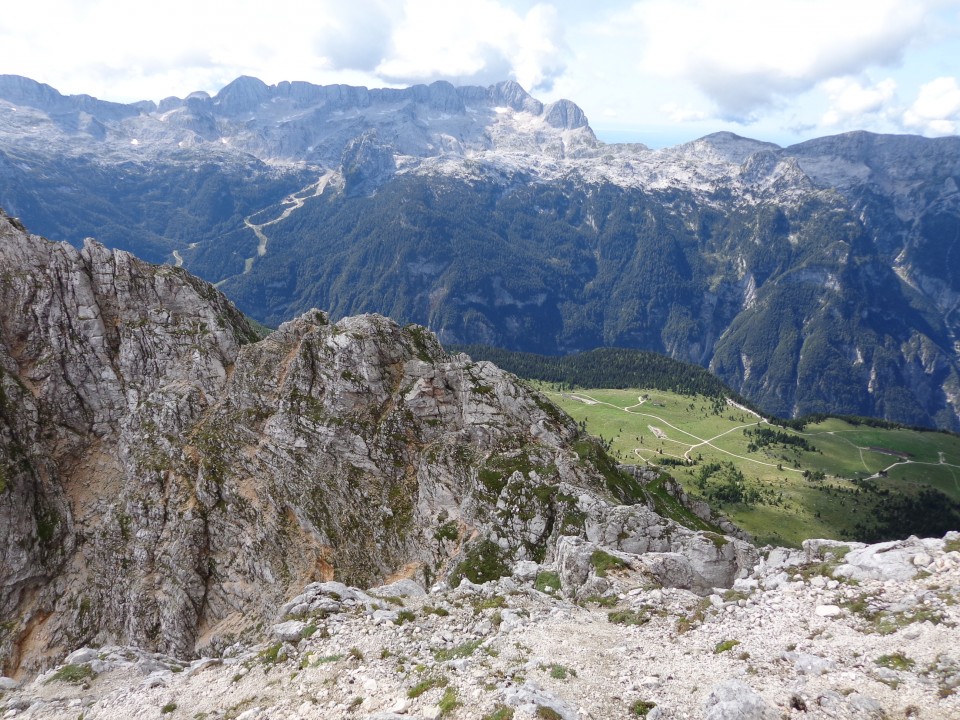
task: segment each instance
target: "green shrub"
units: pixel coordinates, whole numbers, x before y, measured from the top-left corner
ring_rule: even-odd
[[[915,665],[915,661],[906,656],[901,652],[897,652],[892,654],[878,657],[874,662],[878,665],[892,670],[905,671],[910,669]]]
[[[270,646],[258,654],[258,657],[263,664],[269,665],[277,663],[283,643],[281,641]]]
[[[457,694],[453,687],[447,687],[445,690],[443,695],[438,704],[440,712],[440,717],[444,717],[461,705],[457,698]]]
[[[730,650],[740,644],[740,641],[736,640],[725,640],[716,644],[714,651],[715,654],[719,654]]]
[[[598,577],[606,577],[609,571],[623,568],[628,566],[626,562],[602,550],[598,549],[591,554],[590,561]]]
[[[608,621],[615,624],[634,625],[638,626],[646,624],[650,619],[648,615],[640,611],[634,610],[619,610],[608,613]]]
[[[550,664],[549,669],[551,678],[561,680],[565,680],[569,677],[576,677],[577,675],[575,670],[559,664]]]
[[[559,590],[561,586],[559,575],[555,572],[545,571],[540,571],[535,580],[534,586],[536,590],[546,593],[548,588],[552,588],[555,591]]]
[[[414,699],[421,696],[426,692],[433,688],[446,687],[449,681],[446,677],[440,676],[433,676],[423,680],[408,690],[407,694],[408,698]]]
[[[450,585],[456,588],[464,577],[474,583],[479,584],[511,574],[507,563],[509,556],[498,544],[489,539],[485,539],[470,545],[466,552],[464,559],[454,569],[450,577]]]
[[[402,625],[406,622],[410,622],[414,621],[416,617],[415,613],[409,610],[402,610],[398,612],[398,615],[394,623],[398,625]]]
[[[474,653],[481,644],[482,640],[478,639],[469,641],[450,649],[440,649],[434,652],[435,659],[440,662],[464,658],[468,657]]]
[[[656,708],[656,704],[652,702],[641,700],[637,700],[629,707],[633,716],[640,717],[646,717],[652,709]]]
[[[68,664],[59,668],[51,678],[46,681],[48,683],[56,681],[77,684],[83,683],[96,677],[96,674],[88,664]]]
[[[178,708],[177,703],[173,702],[169,702],[161,708],[161,714],[168,714],[173,712]]]

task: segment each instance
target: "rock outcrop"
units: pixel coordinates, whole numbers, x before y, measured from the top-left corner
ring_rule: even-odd
[[[911,579],[892,572],[851,585],[836,568],[856,548],[820,540],[801,551],[769,550],[733,590],[713,592],[706,598],[686,590],[659,587],[626,553],[605,561],[604,590],[597,588],[592,570],[579,581],[600,593],[575,601],[557,592],[557,574],[570,576],[560,555],[555,563],[518,562],[508,576],[480,584],[466,581],[454,589],[442,583],[400,597],[332,582],[309,584],[295,599],[277,608],[269,630],[226,648],[221,656],[187,660],[128,646],[80,647],[47,672],[23,684],[0,678],[0,713],[17,719],[76,720],[76,716],[106,720],[136,717],[343,720],[562,718],[569,720],[614,720],[618,718],[740,720],[868,720],[960,717],[959,604],[960,584],[960,533],[923,541],[929,562]],[[868,554],[910,552],[916,541],[862,547]],[[583,541],[563,537],[561,545],[584,548]]]
[[[659,574],[662,581],[701,591],[731,583],[755,564],[755,550],[739,539],[694,532],[656,514],[641,485],[608,463],[600,469],[591,458],[602,452],[563,412],[491,364],[446,354],[429,331],[368,314],[331,323],[324,312],[310,311],[260,341],[251,326],[214,288],[171,266],[152,266],[88,240],[82,250],[30,236],[14,221],[0,216],[0,331],[2,471],[0,489],[0,615],[0,648],[5,673],[36,671],[80,644],[121,643],[185,657],[226,647],[311,582],[333,580],[367,586],[411,577],[428,586],[437,579],[487,581],[501,576],[515,560],[552,561],[560,536],[577,536],[611,551],[670,553],[680,570]]]

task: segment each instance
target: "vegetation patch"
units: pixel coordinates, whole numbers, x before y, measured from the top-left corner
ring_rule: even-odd
[[[608,613],[608,622],[616,624],[639,626],[646,624],[650,619],[649,615],[644,612],[636,610],[618,610]]]
[[[447,687],[438,704],[438,707],[440,711],[440,717],[444,717],[450,714],[455,709],[461,705],[458,699],[455,689],[451,687]]]
[[[805,537],[827,537],[872,542],[909,536],[939,537],[960,524],[960,488],[954,480],[960,463],[960,435],[869,423],[851,418],[817,416],[786,430],[775,426],[789,423],[765,419],[727,401],[732,395],[697,395],[645,388],[619,390],[592,386],[580,391],[557,385],[539,388],[577,421],[582,432],[605,438],[601,450],[621,463],[635,463],[661,469],[665,482],[651,481],[641,488],[653,501],[657,511],[691,528],[702,529],[700,523],[663,484],[670,482],[667,470],[691,497],[721,507],[728,518],[752,534],[758,543],[798,547]],[[590,446],[576,444],[581,458],[594,455]]]
[[[907,671],[911,669],[915,666],[915,661],[900,652],[895,653],[881,656],[876,659],[874,663],[879,666],[893,670],[902,671]]]
[[[910,611],[892,613],[882,608],[878,599],[868,594],[863,594],[844,603],[843,606],[866,623],[865,632],[886,635],[892,634],[911,624],[925,622],[930,622],[935,625],[944,623],[944,617],[936,610],[920,607]]]
[[[500,705],[494,711],[483,717],[483,720],[513,720],[514,716],[514,711],[511,707]]]
[[[473,543],[467,548],[464,559],[456,565],[450,576],[450,583],[452,587],[457,587],[464,577],[476,584],[481,584],[510,574],[510,569],[508,565],[509,555],[496,543],[489,539],[486,539]]]
[[[541,720],[562,720],[562,716],[555,710],[547,706],[537,706],[535,717]]]
[[[407,622],[413,622],[416,618],[415,612],[408,610],[399,610],[397,618],[393,621],[397,625],[401,625]]]
[[[566,680],[570,677],[577,677],[577,672],[573,669],[560,664],[550,664],[546,666],[541,666],[541,668],[547,670],[551,678],[559,680]]]
[[[459,536],[459,532],[456,521],[451,520],[439,526],[434,534],[435,539],[442,541],[450,541],[454,542],[458,540]]]
[[[434,688],[446,687],[450,681],[446,677],[442,676],[431,676],[421,681],[412,687],[407,692],[408,698],[414,699],[419,697],[428,691]]]
[[[285,655],[281,656],[281,651],[283,644],[282,642],[277,642],[260,652],[257,657],[263,664],[268,665],[276,664],[279,661],[285,660]]]
[[[547,593],[557,592],[561,586],[560,578],[558,573],[550,571],[540,571],[537,575],[534,584],[535,589],[540,592]]]
[[[655,708],[656,704],[652,702],[641,700],[636,700],[630,707],[631,714],[635,717],[647,717],[651,710]]]
[[[53,682],[63,682],[75,684],[79,684],[84,683],[96,677],[96,673],[89,664],[68,664],[59,668],[52,677],[47,680],[45,684]]]
[[[612,570],[616,570],[628,567],[628,565],[625,561],[602,550],[598,549],[591,554],[590,561],[598,577],[606,577],[608,572]]]
[[[740,641],[731,639],[729,640],[725,640],[717,643],[714,649],[714,654],[720,654],[728,651],[739,645]]]
[[[476,639],[461,644],[453,648],[436,650],[433,655],[438,662],[442,662],[469,657],[477,650],[482,643],[482,639]]]

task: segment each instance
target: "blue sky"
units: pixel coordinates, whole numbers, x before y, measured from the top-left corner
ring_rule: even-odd
[[[434,0],[236,0],[231,3],[189,0],[142,3],[137,0],[40,0],[8,6],[0,16],[0,72],[24,75],[49,84],[66,94],[81,93],[123,102],[216,90],[243,73],[271,83],[287,80],[393,87],[444,79],[459,84],[487,84],[513,77],[542,101],[567,97],[582,106],[600,139],[670,145],[723,129],[784,145],[813,137],[858,129],[939,136],[960,133],[960,0],[610,0],[606,2],[507,0],[472,0],[460,3]]]

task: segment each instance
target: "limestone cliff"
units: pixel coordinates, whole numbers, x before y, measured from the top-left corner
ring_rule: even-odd
[[[365,586],[394,577],[413,576],[426,583],[451,574],[481,581],[507,572],[512,561],[553,559],[561,534],[632,551],[672,554],[668,581],[703,591],[732,580],[755,562],[754,549],[739,540],[693,532],[657,515],[641,485],[617,470],[567,416],[491,364],[447,354],[428,331],[375,316],[351,317],[331,325],[325,312],[310,311],[260,341],[251,325],[212,287],[171,266],[153,266],[89,240],[81,250],[32,236],[5,215],[0,220],[0,613],[0,653],[5,674],[34,671],[81,644],[119,642],[186,656],[230,643],[311,581],[334,579]]]

